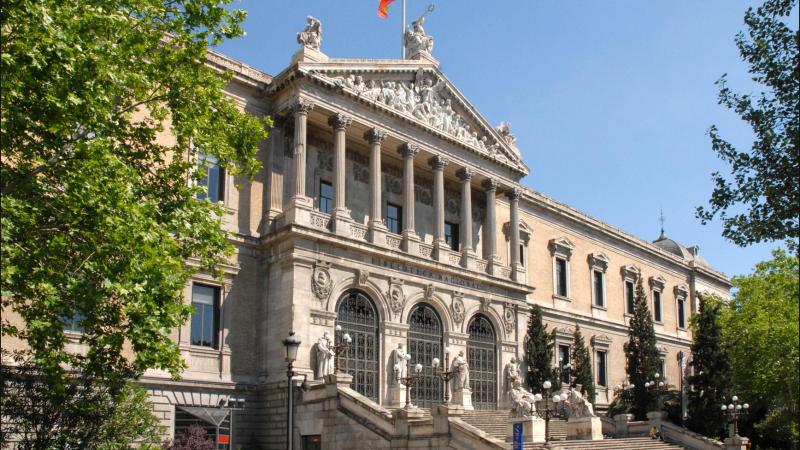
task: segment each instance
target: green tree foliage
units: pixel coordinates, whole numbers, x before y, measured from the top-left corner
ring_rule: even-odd
[[[231,75],[216,71],[205,64],[207,47],[241,35],[245,12],[227,7],[229,0],[121,1],[90,2],[75,0],[10,0],[0,5],[0,70],[3,74],[0,125],[3,154],[0,169],[0,196],[2,204],[2,339],[19,338],[30,348],[23,356],[42,371],[58,394],[71,379],[67,368],[84,372],[91,382],[119,393],[125,381],[149,368],[165,369],[177,378],[185,365],[169,332],[187,319],[191,308],[183,304],[182,291],[196,266],[218,275],[217,264],[227,259],[233,248],[221,226],[222,206],[195,199],[202,188],[187,181],[203,177],[203,170],[193,171],[193,149],[201,148],[235,176],[250,177],[260,168],[255,154],[269,122],[244,113],[222,91]],[[80,321],[86,352],[78,354],[67,351],[63,324],[75,318]],[[23,326],[10,322],[12,310],[22,318]]]
[[[573,335],[573,342],[570,356],[572,369],[571,374],[572,378],[571,383],[571,388],[581,384],[581,392],[593,405],[595,400],[595,389],[592,372],[592,361],[591,354],[586,344],[583,336],[577,323]]]
[[[729,350],[732,379],[730,394],[739,396],[740,401],[749,403],[751,408],[741,429],[741,434],[751,437],[759,448],[776,448],[797,449],[800,435],[800,351],[797,346],[800,341],[800,326],[798,322],[800,315],[800,293],[798,278],[798,258],[778,248],[773,253],[773,259],[756,265],[754,273],[732,278],[736,293],[728,308],[724,308],[721,319],[723,343]]]
[[[647,298],[642,283],[642,277],[638,276],[636,285],[634,311],[629,324],[629,338],[624,347],[626,358],[626,370],[630,381],[634,386],[632,390],[632,405],[631,412],[636,416],[637,420],[646,420],[646,414],[655,404],[655,396],[645,387],[645,383],[654,379],[654,375],[660,370],[660,359],[656,343],[655,333],[652,320],[647,303]]]
[[[720,318],[721,298],[699,294],[699,312],[692,317],[692,332],[694,340],[692,344],[692,366],[694,375],[689,377],[688,382],[691,386],[689,393],[687,427],[706,436],[720,438],[725,436],[726,423],[720,411],[720,407],[728,396],[730,387],[728,355],[722,341]]]
[[[528,326],[525,345],[524,357],[527,368],[526,381],[529,390],[533,392],[540,392],[542,388],[542,382],[550,380],[555,386],[556,382],[555,378],[556,374],[553,369],[552,365],[555,340],[553,334],[547,331],[547,325],[543,324],[542,308],[538,305],[532,305]]]
[[[717,172],[713,174],[715,185],[708,207],[697,208],[697,215],[705,224],[719,213],[724,225],[723,236],[742,246],[761,241],[786,240],[796,243],[800,237],[800,176],[800,116],[798,112],[800,95],[800,58],[798,51],[800,32],[797,28],[797,0],[767,0],[759,8],[749,8],[744,17],[748,35],[740,32],[735,41],[743,60],[749,64],[752,79],[764,89],[757,94],[739,94],[730,90],[725,74],[717,82],[719,88],[719,103],[736,112],[752,128],[755,138],[750,150],[740,151],[722,137],[715,125],[709,128],[713,151],[731,167],[731,178]]]

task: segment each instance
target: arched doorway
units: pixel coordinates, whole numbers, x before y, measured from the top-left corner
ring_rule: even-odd
[[[489,410],[497,410],[497,355],[496,340],[494,328],[488,318],[479,314],[471,319],[468,325],[469,338],[467,348],[467,359],[469,370],[469,378],[473,405],[476,409]]]
[[[353,290],[345,293],[339,300],[337,306],[337,317],[336,324],[342,327],[342,333],[349,333],[352,338],[352,345],[339,356],[339,368],[341,372],[347,373],[353,376],[352,388],[361,394],[377,402],[379,394],[379,373],[378,354],[379,350],[378,329],[378,315],[373,301],[363,293]]]
[[[409,316],[408,351],[411,356],[410,362],[412,366],[418,363],[423,365],[422,378],[416,385],[412,387],[411,396],[412,403],[419,407],[428,408],[441,403],[443,396],[443,387],[441,379],[435,374],[431,366],[432,358],[439,358],[443,365],[443,330],[441,321],[438,315],[430,305],[422,303],[414,307]]]

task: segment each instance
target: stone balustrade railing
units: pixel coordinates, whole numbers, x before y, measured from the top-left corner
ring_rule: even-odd
[[[368,233],[368,228],[362,225],[353,223],[350,227],[351,237],[357,240],[366,240]]]

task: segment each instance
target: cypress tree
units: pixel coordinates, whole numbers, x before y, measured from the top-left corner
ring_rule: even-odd
[[[555,374],[552,366],[553,356],[553,352],[555,340],[553,335],[547,331],[547,325],[543,324],[541,307],[533,304],[527,330],[524,355],[525,362],[527,366],[526,381],[529,390],[533,392],[541,392],[543,382],[549,380],[555,385],[557,380],[554,379]]]
[[[721,329],[719,321],[720,309],[720,302],[714,298],[699,295],[699,312],[692,319],[692,328],[694,339],[691,350],[693,354],[691,364],[694,369],[694,374],[688,380],[692,388],[689,394],[688,415],[687,426],[692,430],[707,436],[714,437],[724,436],[725,428],[725,420],[719,409],[721,404],[725,402],[727,388],[729,384],[729,359],[724,347],[721,343]]]
[[[593,405],[595,400],[595,388],[592,373],[592,365],[591,354],[586,345],[579,326],[576,324],[575,330],[573,334],[573,344],[570,357],[572,368],[571,374],[572,378],[571,388],[581,384],[581,392]]]
[[[654,380],[654,374],[659,371],[660,359],[656,344],[656,339],[652,320],[647,303],[647,298],[642,283],[642,278],[640,275],[637,279],[634,307],[634,313],[630,320],[629,327],[629,340],[624,346],[626,357],[626,369],[630,382],[634,384],[632,412],[638,420],[646,420],[646,414],[654,404],[655,398],[645,386],[646,381]]]

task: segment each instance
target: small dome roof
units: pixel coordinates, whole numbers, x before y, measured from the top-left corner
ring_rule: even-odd
[[[665,236],[662,230],[662,233],[657,240],[653,241],[654,245],[664,250],[682,258],[690,261],[694,259],[694,257],[688,249],[675,241]]]

